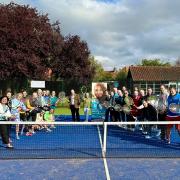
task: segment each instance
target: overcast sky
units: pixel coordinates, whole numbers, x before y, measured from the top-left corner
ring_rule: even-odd
[[[88,43],[91,53],[96,59],[102,63],[105,69],[112,69],[114,66],[118,68],[127,65],[136,64],[143,58],[160,58],[166,61],[169,60],[172,62],[176,60],[180,55],[180,0],[17,0],[16,3],[23,4],[29,4],[33,7],[35,7],[44,14],[48,13],[52,22],[59,20],[61,24],[61,30],[63,35],[67,35],[69,34],[73,35],[77,34],[84,40]],[[9,0],[0,0],[1,3],[11,2]]]

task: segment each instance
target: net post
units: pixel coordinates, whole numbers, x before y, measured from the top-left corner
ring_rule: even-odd
[[[104,123],[104,130],[103,143],[103,153],[106,154],[106,149],[107,135],[107,125],[108,124]]]

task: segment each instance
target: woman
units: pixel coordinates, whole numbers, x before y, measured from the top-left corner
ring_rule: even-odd
[[[54,115],[54,112],[59,99],[58,98],[57,96],[56,98],[56,92],[54,91],[53,90],[50,98],[50,108]]]
[[[91,100],[89,97],[89,93],[85,93],[85,97],[83,101],[84,106],[84,110],[85,120],[86,121],[88,122],[89,112],[90,108]]]
[[[0,98],[0,119],[1,121],[5,121],[12,116],[10,112],[8,105],[7,107],[8,100],[7,96],[4,96]],[[9,134],[9,126],[6,124],[0,124],[0,133],[2,138],[2,142],[6,145],[7,148],[13,148],[12,144],[10,143]]]
[[[21,102],[22,97],[22,93],[18,93],[15,97],[15,98],[12,99],[12,103],[11,112],[15,117],[15,121],[18,122],[20,121],[20,113],[22,109],[25,113],[26,110],[26,107],[22,101]],[[16,125],[16,139],[19,139],[19,125]]]

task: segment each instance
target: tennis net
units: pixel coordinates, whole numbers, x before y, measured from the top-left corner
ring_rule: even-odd
[[[106,157],[134,158],[161,157],[172,158],[180,157],[180,138],[177,129],[174,127],[170,129],[170,139],[167,140],[167,131],[171,126],[176,125],[179,129],[180,125],[180,122],[107,122],[42,122],[16,122],[0,121],[0,131],[2,135],[2,130],[4,133],[4,128],[7,128],[9,132],[9,136],[14,148],[6,148],[2,142],[4,137],[1,137],[0,144],[0,159],[39,159],[74,158],[99,158]],[[19,139],[17,139],[17,133],[19,127]]]

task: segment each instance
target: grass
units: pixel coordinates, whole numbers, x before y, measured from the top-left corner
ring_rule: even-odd
[[[55,110],[55,115],[71,115],[71,111],[69,107],[60,107],[58,106]],[[80,115],[84,115],[84,111],[83,108],[80,108],[80,112],[79,110]],[[91,114],[91,113],[90,112],[90,114]]]
[[[56,109],[55,110],[55,115],[71,115],[71,111],[69,107],[69,102],[68,98],[64,98],[64,100],[59,102]],[[79,110],[80,115],[84,115],[84,111],[82,107],[83,107],[83,103],[81,103],[80,107],[81,105],[80,112]],[[90,114],[91,116],[91,112],[90,110]]]

